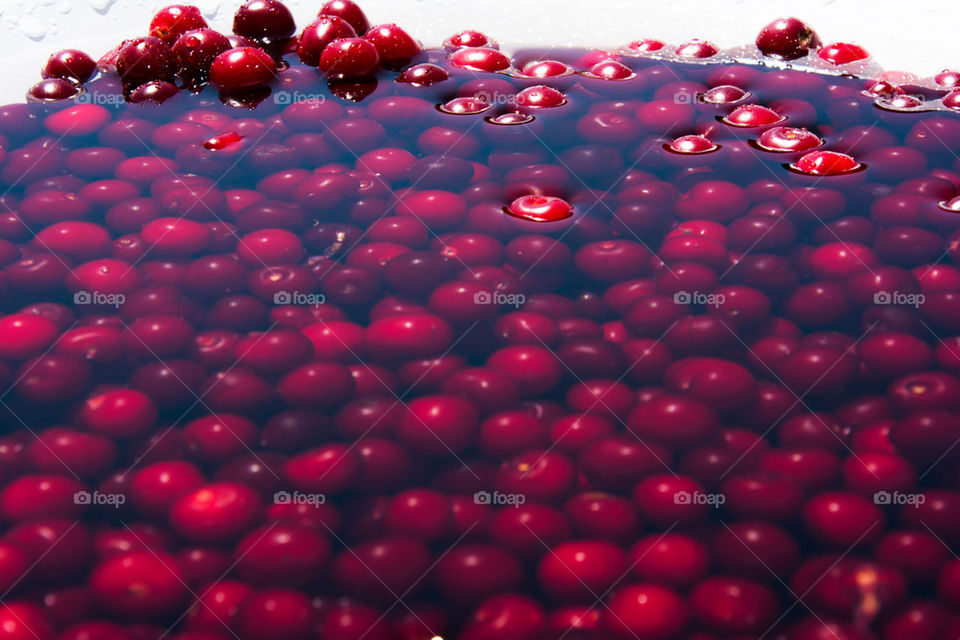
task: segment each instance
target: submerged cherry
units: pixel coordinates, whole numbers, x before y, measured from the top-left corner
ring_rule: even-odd
[[[716,150],[720,147],[704,136],[698,135],[688,135],[682,136],[671,141],[667,147],[673,152],[685,154],[697,154],[708,153]]]
[[[739,87],[731,85],[721,85],[712,88],[700,95],[702,101],[712,104],[730,104],[738,102],[749,96],[750,93]]]
[[[453,65],[475,71],[483,71],[490,72],[503,70],[510,66],[510,60],[502,53],[494,49],[479,47],[467,47],[456,50],[450,57],[450,60]]]
[[[858,169],[862,166],[850,155],[832,151],[813,151],[802,156],[792,167],[805,174],[819,176],[831,176],[850,172]]]
[[[239,47],[224,52],[217,56],[211,65],[210,72],[210,78],[213,83],[228,89],[239,89],[254,86],[268,82],[276,76],[276,66],[270,55],[261,49],[253,47]]]
[[[785,118],[775,111],[767,107],[754,104],[739,107],[723,118],[724,122],[731,125],[741,127],[757,127],[773,125],[783,121]]]
[[[511,203],[507,209],[507,213],[518,218],[535,222],[554,222],[568,218],[573,215],[573,207],[561,198],[550,196],[527,195],[519,197]]]
[[[317,65],[321,71],[335,77],[343,77],[347,78],[365,76],[376,69],[380,60],[376,47],[370,42],[362,38],[341,38],[330,43],[324,48]]]

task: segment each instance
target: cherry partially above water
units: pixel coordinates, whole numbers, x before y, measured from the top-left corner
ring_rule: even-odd
[[[503,51],[489,35],[468,29],[424,50],[412,25],[373,24],[352,0],[327,1],[301,26],[278,0],[249,0],[233,16],[233,34],[219,33],[194,6],[167,6],[101,61],[71,49],[50,56],[26,104],[0,107],[0,293],[0,519],[0,639],[350,640],[769,639],[947,640],[957,629],[960,476],[955,472],[960,425],[960,165],[949,150],[960,146],[956,71],[906,85],[900,76],[854,77],[873,68],[866,49],[845,42],[822,44],[810,26],[793,17],[770,22],[754,43],[771,65],[735,63],[708,41],[667,44],[642,35],[619,49]]]

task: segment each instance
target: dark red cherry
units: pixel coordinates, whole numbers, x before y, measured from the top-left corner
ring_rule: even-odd
[[[96,62],[88,55],[81,51],[73,49],[67,49],[56,52],[49,57],[41,73],[44,78],[57,78],[74,81],[81,84],[85,83],[93,74],[96,69]]]
[[[396,63],[405,61],[417,55],[421,49],[420,44],[406,32],[395,24],[385,24],[372,27],[362,36],[374,45],[381,61],[388,63]]]
[[[217,56],[210,67],[210,78],[212,82],[226,89],[240,89],[266,83],[273,79],[276,74],[276,64],[269,54],[261,49],[253,47],[238,47],[226,51]]]
[[[333,77],[351,78],[364,76],[374,71],[377,67],[380,60],[376,47],[370,42],[362,38],[342,38],[333,41],[325,47],[320,57],[318,64],[319,69]]]
[[[310,66],[318,66],[321,55],[326,46],[335,40],[343,38],[352,38],[358,35],[346,20],[335,15],[327,15],[321,14],[312,22],[306,26],[300,35],[297,42],[297,54],[301,61]]]
[[[153,80],[167,80],[171,78],[176,70],[176,64],[170,48],[159,39],[155,37],[148,36],[124,42],[118,53],[117,60],[117,70],[126,85],[134,87]]]
[[[450,56],[449,60],[455,66],[474,71],[491,72],[503,70],[510,66],[510,60],[506,55],[494,49],[479,47],[465,47],[457,50]]]
[[[810,50],[818,47],[820,43],[817,35],[810,26],[798,19],[790,17],[777,19],[764,27],[757,36],[755,43],[762,54],[772,57],[785,60],[792,60],[806,56]]]
[[[339,17],[346,21],[354,30],[358,34],[363,34],[367,32],[369,28],[369,24],[365,15],[361,8],[351,0],[329,0],[322,5],[318,15],[330,15]]]
[[[50,78],[41,81],[32,86],[27,93],[27,100],[33,102],[48,102],[64,100],[80,94],[80,88],[72,82],[61,78]]]
[[[204,28],[199,28],[182,34],[173,44],[171,49],[176,61],[180,73],[195,81],[201,81],[207,78],[214,60],[221,54],[232,48],[228,38],[215,30]]]
[[[831,176],[846,173],[857,170],[861,165],[850,155],[832,151],[812,151],[801,157],[792,167],[805,174],[817,176]]]
[[[249,0],[234,13],[233,31],[238,35],[257,40],[264,40],[272,43],[291,36],[295,31],[295,24],[294,19],[288,8],[278,0]]]
[[[768,151],[789,152],[806,151],[824,143],[817,135],[806,129],[802,128],[781,126],[768,129],[761,134],[758,140],[759,146]]]
[[[206,29],[208,25],[201,12],[197,7],[189,5],[170,5],[159,11],[153,17],[149,26],[149,35],[158,38],[168,46],[172,46],[183,33],[196,29]]]

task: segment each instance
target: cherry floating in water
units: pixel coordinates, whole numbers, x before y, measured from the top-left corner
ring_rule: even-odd
[[[624,80],[636,77],[636,75],[630,68],[623,64],[614,60],[606,60],[597,63],[591,67],[583,74],[587,76],[599,78],[605,80]]]
[[[450,62],[455,66],[475,71],[488,72],[500,71],[510,66],[510,59],[498,50],[482,47],[466,47],[456,50],[450,57]]]
[[[268,53],[259,48],[251,47],[239,47],[224,52],[217,56],[211,65],[210,72],[210,78],[213,83],[228,89],[240,89],[250,87],[268,82],[274,78],[277,71],[275,63]]]
[[[149,35],[159,39],[170,47],[182,34],[195,29],[204,29],[208,27],[207,23],[199,9],[190,5],[171,5],[157,12],[152,19],[149,26]]]
[[[713,43],[696,39],[694,39],[678,46],[675,50],[675,54],[682,57],[691,58],[708,58],[718,53],[719,48]]]
[[[819,176],[828,176],[846,173],[859,169],[861,166],[852,156],[834,151],[814,151],[804,155],[791,167],[802,173]]]
[[[914,110],[924,105],[924,101],[921,97],[907,94],[893,94],[891,95],[883,95],[876,98],[875,103],[878,107],[889,110],[898,111],[909,111]]]
[[[544,196],[528,195],[516,199],[506,209],[507,213],[515,217],[535,222],[553,222],[565,219],[573,215],[573,207],[563,199],[551,196]]]
[[[522,125],[534,121],[535,117],[533,115],[515,112],[511,112],[488,118],[487,121],[493,124],[500,125]]]
[[[712,88],[700,95],[700,99],[704,102],[712,104],[732,104],[746,99],[750,94],[742,88],[731,85],[721,85]]]
[[[372,73],[377,67],[380,60],[376,47],[370,42],[362,38],[341,38],[332,42],[325,47],[319,59],[318,66],[320,70],[334,77],[359,77]]]
[[[469,48],[486,47],[490,46],[490,41],[488,37],[481,32],[473,30],[465,30],[455,34],[446,40],[444,44],[448,48]]]
[[[417,86],[429,86],[435,83],[444,81],[449,78],[449,73],[443,68],[437,65],[427,63],[423,63],[408,67],[401,72],[397,78],[397,82],[401,82]]]
[[[209,150],[222,150],[235,145],[243,141],[244,137],[235,132],[228,132],[210,138],[203,142],[203,147]]]
[[[820,43],[817,35],[810,26],[796,18],[791,17],[777,19],[763,28],[754,42],[763,55],[785,60],[791,60],[806,56],[810,50],[818,47]]]
[[[566,64],[556,60],[543,60],[528,63],[520,70],[520,74],[524,76],[536,78],[544,78],[555,77],[572,74],[574,70]]]
[[[517,94],[516,99],[516,103],[522,107],[536,109],[557,107],[566,103],[566,99],[563,93],[551,87],[540,85],[528,87]]]
[[[667,44],[657,39],[644,38],[644,39],[635,40],[629,43],[628,47],[637,51],[643,52],[656,51],[663,49]]]
[[[841,65],[850,63],[865,59],[869,57],[869,53],[861,47],[854,44],[838,42],[824,46],[817,51],[818,56],[824,60],[836,65]]]
[[[739,107],[723,118],[724,122],[731,125],[741,127],[757,127],[773,125],[783,121],[786,119],[775,111],[767,107],[760,105],[752,104]]]
[[[706,137],[699,135],[687,135],[675,139],[668,144],[663,146],[674,152],[684,154],[699,154],[711,152],[721,148]]]
[[[960,89],[955,89],[943,97],[942,100],[943,105],[951,109],[960,110]]]
[[[761,134],[758,140],[758,145],[766,151],[788,152],[807,151],[824,143],[817,135],[807,129],[794,127],[785,127],[781,126],[768,129]]]
[[[472,115],[481,113],[491,108],[491,106],[481,99],[473,97],[454,98],[440,106],[440,110],[446,113],[462,115]]]
[[[48,59],[42,71],[42,77],[47,78],[57,78],[74,81],[81,84],[85,83],[92,76],[96,69],[96,62],[88,55],[81,51],[73,49],[66,49],[53,54]]]

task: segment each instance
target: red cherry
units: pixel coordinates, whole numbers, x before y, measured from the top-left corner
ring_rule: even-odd
[[[620,587],[610,596],[607,605],[611,614],[607,619],[607,630],[618,638],[649,638],[653,640],[662,640],[676,635],[687,626],[689,615],[687,607],[682,598],[671,590],[654,584],[638,583]]]
[[[840,42],[822,46],[817,52],[819,57],[835,65],[841,65],[865,59],[869,57],[869,53],[858,45]]]
[[[604,593],[622,577],[627,568],[627,557],[625,552],[613,543],[601,541],[579,541],[566,543],[555,547],[545,554],[537,569],[537,577],[543,590],[557,598],[574,600]]]
[[[201,12],[197,7],[186,5],[171,5],[161,10],[154,15],[149,26],[149,35],[159,39],[171,47],[183,33],[196,29],[204,29],[208,26]]]
[[[136,620],[163,617],[179,607],[188,593],[175,559],[168,555],[151,551],[136,551],[116,555],[100,563],[90,576],[90,588],[100,605],[118,615]]]
[[[336,16],[346,21],[354,29],[357,34],[366,33],[369,28],[369,24],[365,15],[361,8],[351,0],[329,0],[321,6],[318,16],[327,15]]]
[[[764,632],[776,618],[779,606],[776,594],[764,585],[746,579],[729,577],[713,577],[705,580],[694,587],[690,595],[690,605],[695,618],[709,628],[724,633],[743,633],[747,634]]]
[[[65,49],[52,54],[47,60],[41,73],[44,78],[59,78],[83,84],[92,76],[96,69],[96,62],[87,54],[81,51],[73,49]]]
[[[774,125],[787,119],[775,111],[767,107],[754,104],[741,106],[737,108],[728,115],[724,116],[723,121],[728,124],[739,127],[760,127]]]
[[[629,551],[630,573],[638,579],[675,587],[684,587],[703,577],[709,568],[709,555],[706,548],[694,538],[681,534],[667,533],[646,536],[634,544]]]
[[[790,17],[778,19],[765,26],[757,36],[755,43],[762,54],[772,57],[785,60],[792,60],[806,56],[810,50],[818,47],[820,43],[817,35],[810,26],[798,19]]]
[[[705,137],[700,135],[686,135],[672,140],[667,147],[673,152],[685,154],[701,154],[716,151],[720,147]]]
[[[846,154],[832,151],[813,151],[804,155],[792,166],[798,171],[809,175],[822,176],[838,175],[859,169],[861,165],[852,157]]]
[[[176,532],[192,540],[207,541],[228,540],[247,530],[260,514],[262,504],[256,493],[248,487],[233,483],[216,483],[206,485],[177,499],[171,506],[169,516],[171,525]]]
[[[759,146],[765,150],[779,152],[789,152],[806,151],[821,145],[823,141],[817,135],[806,129],[793,127],[774,127],[763,131],[758,140]]]
[[[507,210],[509,214],[522,219],[537,222],[553,222],[567,218],[573,215],[573,208],[563,199],[551,196],[528,195],[519,197],[511,203]]]
[[[852,493],[835,491],[816,495],[808,501],[803,510],[804,521],[815,537],[829,545],[846,549],[857,543],[863,544],[877,538],[881,533],[885,525],[885,519],[883,513],[872,501]]]
[[[233,22],[233,30],[235,34],[255,40],[262,40],[272,43],[280,41],[293,35],[295,28],[294,18],[289,10],[283,3],[276,0],[249,0],[235,11]]]
[[[489,72],[499,71],[510,67],[510,59],[498,50],[482,47],[465,47],[456,50],[449,58],[450,62],[455,66],[464,68],[472,71]]]
[[[708,58],[718,53],[719,48],[711,42],[694,39],[678,46],[675,50],[675,54],[681,57],[690,58]]]
[[[213,83],[227,89],[240,89],[266,83],[273,79],[277,73],[275,61],[262,49],[251,47],[237,47],[219,54],[212,63],[210,69],[210,78]]]

